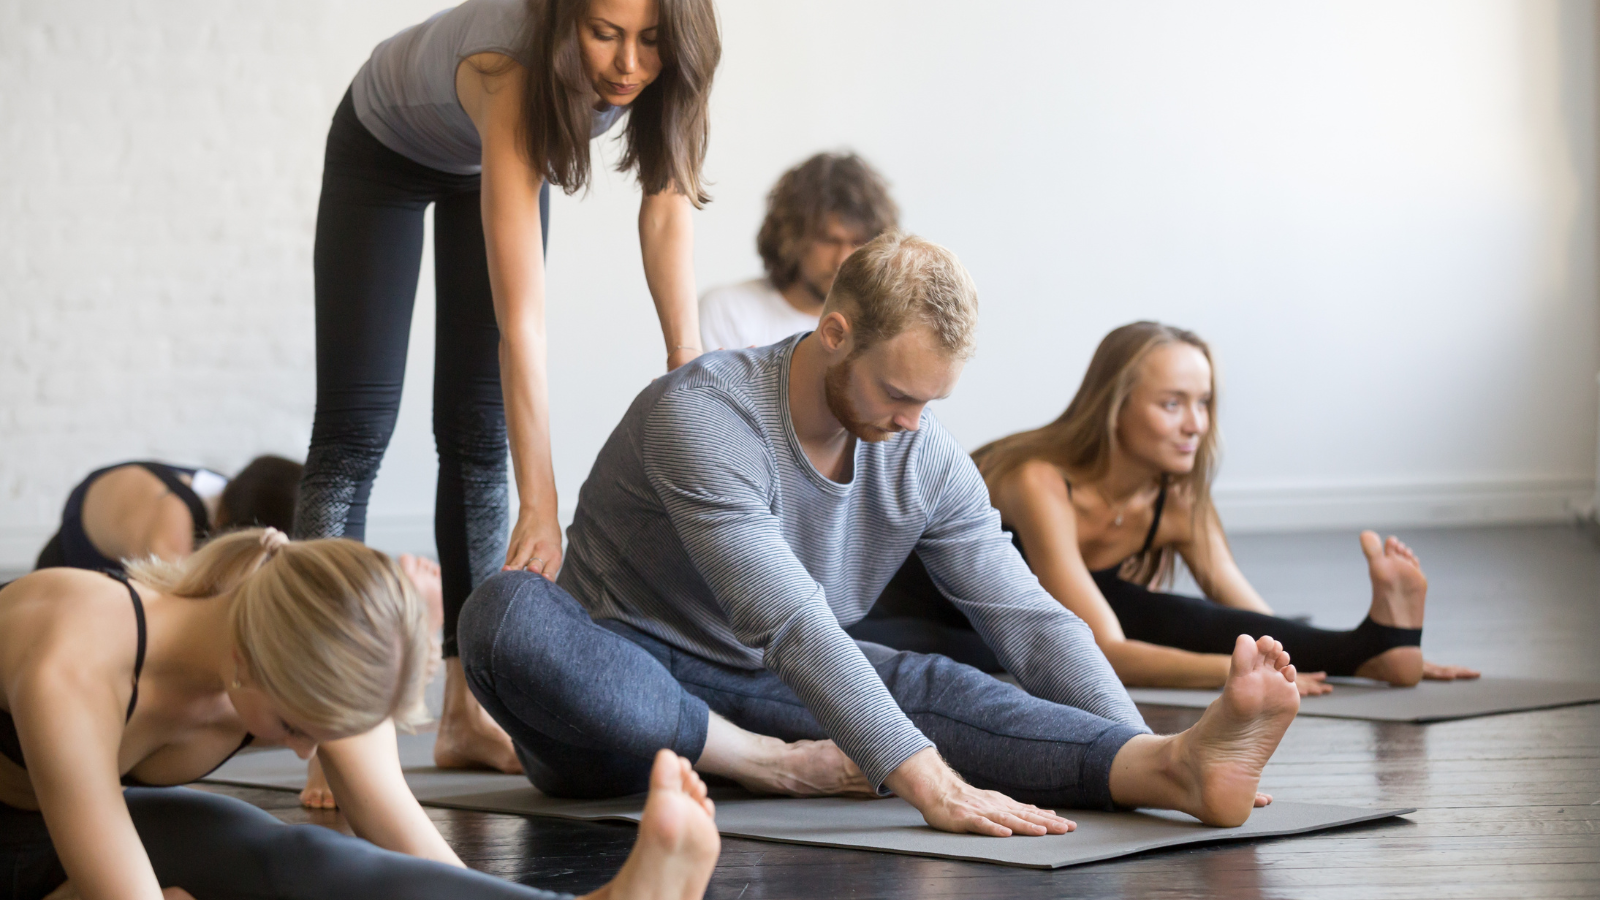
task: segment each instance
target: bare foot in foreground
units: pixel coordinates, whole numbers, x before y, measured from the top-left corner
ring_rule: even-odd
[[[713,712],[709,717],[706,744],[695,767],[700,771],[732,779],[754,793],[807,797],[842,795],[872,797],[878,796],[858,766],[832,740],[805,740],[787,743],[778,738],[747,732]]]
[[[330,785],[324,773],[318,757],[314,752],[308,762],[308,767],[306,785],[299,795],[300,801],[303,807],[315,809],[336,809],[337,805]]]
[[[409,554],[401,554],[397,561],[403,572],[410,578],[428,609],[430,631],[436,631],[443,627],[444,615],[443,611],[441,570],[437,561]]]
[[[1376,624],[1405,629],[1423,628],[1427,580],[1414,553],[1393,535],[1383,541],[1376,532],[1365,531],[1359,536],[1362,550],[1367,559],[1373,592],[1369,616]],[[1420,647],[1394,647],[1363,663],[1355,672],[1357,676],[1384,681],[1397,686],[1412,686],[1422,679],[1423,661]]]
[[[437,767],[445,769],[493,769],[509,774],[520,774],[522,769],[510,737],[485,711],[468,689],[459,656],[445,660],[446,676],[443,706],[434,751],[434,759]]]
[[[720,838],[714,822],[714,806],[707,796],[707,789],[687,760],[664,748],[657,754],[651,774],[650,790],[634,847],[619,873],[606,885],[586,897],[590,900],[699,900],[704,893],[720,851]]]
[[[1182,735],[1187,764],[1191,771],[1191,805],[1184,810],[1209,825],[1235,826],[1245,822],[1258,796],[1257,788],[1261,772],[1299,709],[1299,693],[1295,686],[1295,672],[1281,644],[1266,636],[1254,641],[1240,635],[1233,654],[1229,677],[1222,696],[1210,705],[1198,723]]]
[[[1252,809],[1271,802],[1271,796],[1258,792],[1259,776],[1300,707],[1296,673],[1280,643],[1267,636],[1254,641],[1242,634],[1237,640],[1223,694],[1208,707],[1197,724],[1181,734],[1164,737],[1141,735],[1128,742],[1113,761],[1111,795],[1118,805],[1174,809],[1188,813],[1208,825],[1231,827],[1245,823]]]

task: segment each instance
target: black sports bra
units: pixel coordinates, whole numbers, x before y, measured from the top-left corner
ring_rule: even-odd
[[[1154,515],[1142,546],[1136,556],[1143,556],[1151,549],[1159,528],[1168,491],[1168,481],[1163,477],[1153,509]],[[1013,543],[1026,562],[1027,559],[1018,532],[1013,528],[1009,528]],[[1113,566],[1090,573],[1096,576],[1117,573],[1123,564],[1120,562]],[[1072,493],[1072,484],[1064,479],[1070,497]]]
[[[146,655],[148,638],[145,613],[141,598],[124,574],[113,571],[107,571],[102,573],[122,583],[128,590],[133,606],[137,631],[136,655],[133,673],[133,688],[125,716],[125,722],[130,721],[136,707],[138,698],[138,685]],[[26,771],[26,763],[13,716],[7,711],[0,711],[0,753]],[[253,735],[247,733],[239,746],[215,767],[211,771],[221,766],[253,741]],[[126,786],[158,786],[145,784],[130,776],[124,776],[121,782]]]

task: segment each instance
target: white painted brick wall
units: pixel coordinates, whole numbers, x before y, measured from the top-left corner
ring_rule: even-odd
[[[8,0],[0,5],[0,535],[0,569],[30,557],[53,527],[66,492],[89,468],[116,459],[150,457],[202,463],[230,473],[258,451],[304,456],[314,392],[311,248],[326,123],[352,75],[377,41],[442,6],[439,0],[276,0],[272,4],[183,0]]]

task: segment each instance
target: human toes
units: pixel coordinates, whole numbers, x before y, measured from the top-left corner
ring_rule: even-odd
[[[1377,533],[1371,530],[1366,530],[1359,533],[1359,543],[1364,554],[1370,561],[1382,557],[1384,550],[1384,542]]]
[[[1273,800],[1272,795],[1257,791],[1254,803],[1255,808],[1260,808],[1271,804]]]

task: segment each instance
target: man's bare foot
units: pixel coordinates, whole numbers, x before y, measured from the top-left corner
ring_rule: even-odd
[[[634,847],[619,873],[598,891],[586,896],[588,900],[698,900],[703,896],[719,854],[720,840],[714,821],[714,805],[707,796],[707,789],[687,760],[664,748],[656,756],[650,779],[650,790]]]
[[[522,769],[510,737],[485,711],[468,689],[459,656],[445,660],[446,675],[443,706],[434,751],[435,766],[446,769],[493,769],[509,774],[520,774]]]
[[[1363,531],[1360,536],[1362,550],[1368,561],[1373,593],[1369,616],[1376,624],[1405,629],[1423,628],[1427,580],[1414,553],[1393,535],[1383,541],[1374,531]],[[1423,660],[1420,647],[1394,647],[1363,663],[1355,672],[1357,676],[1384,681],[1397,686],[1414,686],[1423,677]]]
[[[1181,735],[1184,758],[1190,773],[1191,804],[1184,810],[1207,824],[1231,827],[1244,823],[1255,804],[1260,774],[1300,707],[1294,669],[1280,643],[1266,636],[1254,641],[1243,635],[1237,639],[1223,695],[1211,704],[1196,725]]]
[[[314,752],[308,762],[306,785],[299,795],[302,807],[315,809],[336,809],[337,805],[330,785],[324,773],[318,757]]]
[[[1181,810],[1212,826],[1234,827],[1246,821],[1252,809],[1271,802],[1271,797],[1257,791],[1261,773],[1298,710],[1300,695],[1295,683],[1296,673],[1280,643],[1267,636],[1254,641],[1242,634],[1237,640],[1223,694],[1208,707],[1197,724],[1181,734],[1169,736],[1140,735],[1127,742],[1114,758],[1111,775],[1111,796],[1118,805]]]
[[[754,793],[802,797],[845,795],[878,797],[858,766],[831,740],[804,740],[792,742],[743,730],[715,713],[710,713],[706,743],[695,766],[699,771],[732,779]]]
[[[397,561],[402,570],[412,581],[428,610],[430,630],[436,631],[443,627],[442,583],[440,565],[433,560],[409,554],[401,554]]]

